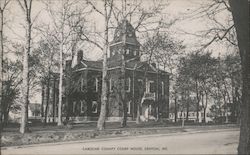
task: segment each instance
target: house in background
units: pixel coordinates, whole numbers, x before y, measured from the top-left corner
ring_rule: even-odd
[[[155,64],[150,64],[145,61],[141,61],[140,44],[137,40],[135,30],[131,24],[127,20],[123,20],[118,26],[115,31],[113,40],[109,47],[109,57],[107,61],[108,69],[108,90],[107,121],[120,121],[123,115],[121,102],[122,98],[119,94],[121,91],[121,79],[125,79],[125,86],[122,88],[125,93],[125,101],[127,105],[127,110],[128,120],[135,120],[138,112],[142,119],[142,120],[155,119],[159,118],[164,119],[168,119],[169,115],[169,73],[166,72],[157,68]],[[63,105],[64,117],[65,117],[76,122],[89,121],[96,121],[99,116],[101,104],[102,76],[102,61],[91,61],[83,59],[83,51],[79,50],[77,54],[77,59],[76,64],[72,64],[72,60],[66,61],[64,85]],[[58,103],[58,87],[52,87],[50,96],[54,96],[57,98],[54,107],[55,108]],[[45,92],[43,92],[43,103],[46,103],[46,98],[48,98]],[[47,89],[45,84],[44,87],[44,91]],[[138,107],[142,107],[139,110]]]
[[[41,104],[39,103],[29,103],[28,108],[28,117],[29,121],[35,120],[39,122],[41,121]],[[16,110],[11,110],[9,113],[9,118],[8,120],[13,123],[20,123],[21,119],[21,114],[20,109]]]
[[[187,112],[187,108],[180,108],[178,104],[176,110],[174,106],[174,104],[170,104],[170,110],[169,117],[170,121],[174,122],[175,120],[175,115],[177,115],[177,122],[182,121],[183,117],[185,121],[194,122],[196,122],[197,118],[197,112],[196,105],[191,103],[188,109],[188,114]],[[201,123],[204,119],[204,113],[202,109],[202,107],[200,107],[200,109],[198,113],[198,122]],[[206,113],[206,119],[205,117],[206,123],[212,121],[212,119],[209,115],[209,108],[207,108]]]
[[[31,119],[41,119],[41,104],[37,103],[30,103],[28,106],[28,118]]]

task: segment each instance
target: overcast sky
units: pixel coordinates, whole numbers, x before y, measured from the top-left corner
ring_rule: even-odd
[[[201,7],[201,3],[209,3],[209,0],[204,1],[196,0],[163,0],[164,3],[168,2],[169,4],[162,12],[162,14],[165,14],[165,20],[167,21],[173,19],[180,19],[166,31],[168,32],[179,40],[183,40],[185,45],[187,46],[187,51],[191,50],[200,42],[200,38],[195,37],[197,36],[185,34],[185,32],[196,34],[199,34],[199,31],[207,29],[211,26],[206,18],[190,19],[190,15],[196,10]],[[22,42],[24,39],[23,22],[23,18],[21,10],[16,1],[13,1],[9,7],[10,8],[7,13],[8,23],[6,28],[7,32],[6,36],[18,42]],[[33,17],[39,14],[35,24],[50,22],[50,18],[44,9],[44,4],[37,0],[34,0],[33,7]],[[93,22],[96,23],[97,30],[103,30],[103,18],[96,14],[92,14],[90,17]],[[101,56],[101,51],[96,48],[91,49],[91,53],[86,50],[86,55],[91,59],[99,59]],[[211,46],[214,50],[215,56],[219,51],[223,53],[224,45],[216,44]],[[153,0],[143,0],[142,7],[147,7],[151,5]],[[97,0],[97,8],[102,9],[102,0]],[[117,6],[121,6],[120,0],[117,0],[116,3]],[[33,38],[39,38],[39,35],[33,34]],[[225,18],[229,15],[225,12]],[[129,0],[126,1],[129,3]],[[52,0],[57,1],[59,0]]]

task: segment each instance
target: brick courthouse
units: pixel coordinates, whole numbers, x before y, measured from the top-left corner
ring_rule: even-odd
[[[107,120],[112,121],[118,121],[123,117],[122,106],[119,101],[118,93],[117,89],[121,78],[121,74],[122,64],[125,65],[125,90],[125,100],[127,104],[127,112],[128,120],[135,120],[137,116],[138,103],[142,120],[155,119],[159,118],[163,119],[167,119],[169,114],[169,73],[158,69],[155,64],[149,64],[146,62],[140,60],[140,44],[137,40],[134,28],[132,26],[127,20],[123,20],[118,26],[115,31],[114,38],[109,47],[108,70],[108,95],[107,116]],[[77,62],[72,69],[72,61],[66,61],[66,65],[65,74],[70,73],[70,78],[65,78],[64,83],[63,110],[63,116],[67,116],[71,119],[77,122],[93,120],[97,120],[99,115],[101,102],[102,70],[102,61],[89,61],[83,59],[83,51],[78,51],[77,56]],[[54,85],[50,86],[50,93],[46,93],[46,84],[43,88],[42,110],[46,110],[46,103],[48,103],[48,121],[57,120],[52,117],[56,117],[58,100],[58,78],[51,81]],[[47,98],[49,98],[50,102],[47,102]]]

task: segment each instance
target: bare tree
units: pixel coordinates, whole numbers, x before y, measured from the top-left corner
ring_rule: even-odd
[[[4,45],[4,33],[3,35],[4,29],[4,11],[5,11],[7,6],[10,2],[10,0],[6,0],[4,1],[0,1],[0,115],[2,115],[2,103],[3,91],[2,93],[3,89],[3,61]],[[0,127],[0,131],[2,129],[1,125]],[[2,123],[1,124],[2,126]]]
[[[249,31],[249,1],[245,0],[238,1],[234,0],[214,0],[209,2],[211,3],[205,7],[201,7],[197,14],[203,15],[203,17],[207,16],[215,22],[217,26],[214,27],[205,33],[210,34],[214,32],[211,40],[205,44],[203,44],[205,48],[212,44],[212,43],[224,40],[228,42],[232,45],[240,47],[239,48],[241,60],[242,72],[243,87],[242,92],[241,115],[241,125],[240,140],[238,148],[238,154],[249,154],[250,150],[249,149],[249,108],[249,94],[249,69],[249,51],[249,35],[247,32]],[[216,16],[224,11],[228,11],[229,15],[229,25],[225,26],[217,20],[216,21]],[[236,34],[234,33],[236,29]]]
[[[58,114],[58,120],[57,124],[58,126],[63,125],[62,122],[62,102],[63,92],[64,62],[64,58],[68,55],[74,55],[70,52],[74,51],[75,48],[78,40],[78,36],[74,30],[78,28],[80,23],[83,18],[77,18],[79,19],[75,21],[71,21],[77,17],[81,17],[81,15],[85,13],[84,10],[80,10],[79,12],[75,12],[77,5],[79,5],[79,1],[73,0],[74,1],[67,0],[66,1],[62,1],[59,3],[53,4],[53,2],[49,1],[45,2],[47,12],[48,12],[52,19],[52,26],[45,30],[47,31],[49,30],[59,46],[59,57],[60,61],[59,66],[59,93]],[[72,39],[75,34],[77,38],[73,44]],[[60,7],[55,7],[58,6]]]
[[[108,102],[107,95],[108,88],[107,85],[107,68],[108,70],[107,61],[107,55],[109,47],[108,35],[109,35],[108,31],[109,27],[109,21],[111,16],[111,12],[113,8],[113,0],[105,0],[104,3],[104,14],[105,28],[104,37],[105,41],[103,51],[103,63],[102,80],[102,88],[101,105],[101,109],[100,114],[97,125],[97,129],[99,130],[103,130],[105,126],[106,113],[107,103]],[[110,5],[109,9],[108,6],[108,5]]]
[[[31,33],[32,25],[31,14],[32,4],[33,0],[18,0],[19,5],[25,15],[25,19],[26,25],[25,30],[26,28],[25,41],[26,42],[25,49],[23,55],[23,76],[22,95],[22,113],[21,122],[20,131],[22,134],[26,132],[28,128],[27,127],[27,122],[29,97],[29,56],[31,48]]]

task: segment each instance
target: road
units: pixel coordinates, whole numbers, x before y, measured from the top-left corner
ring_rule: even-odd
[[[66,143],[35,145],[27,147],[18,148],[14,147],[10,147],[2,150],[2,155],[21,154],[29,155],[30,154],[34,154],[38,155],[45,154],[106,154],[236,154],[239,136],[239,129],[224,129],[222,130],[218,130],[206,132],[191,132],[179,133],[164,135],[152,135],[144,136],[128,137],[124,137],[105,139],[86,140],[86,141]]]

